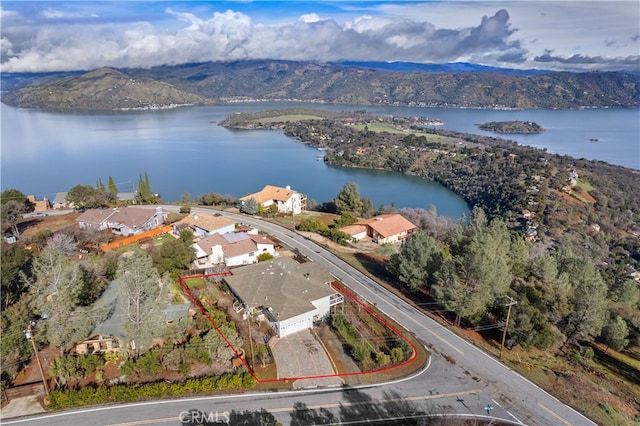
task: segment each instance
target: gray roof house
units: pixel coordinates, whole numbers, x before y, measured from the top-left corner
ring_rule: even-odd
[[[154,209],[136,208],[119,207],[114,209],[91,209],[84,212],[76,219],[81,229],[93,229],[100,230],[109,229],[115,234],[126,236],[138,234],[149,230],[154,229],[163,224],[164,220],[164,214],[160,206]]]
[[[325,318],[330,314],[330,307],[342,302],[343,298],[331,285],[333,278],[325,268],[315,262],[299,263],[289,256],[235,269],[231,275],[224,278],[233,293],[248,311],[261,310],[270,325],[280,338],[305,329],[312,328],[315,322]]]

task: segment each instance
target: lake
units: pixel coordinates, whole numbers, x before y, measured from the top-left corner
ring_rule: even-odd
[[[1,188],[18,188],[26,193],[53,198],[57,192],[67,191],[77,184],[95,185],[99,178],[106,186],[109,176],[113,177],[119,190],[123,192],[133,191],[141,174],[148,173],[152,191],[161,193],[163,201],[178,201],[186,191],[193,197],[212,192],[241,196],[260,189],[266,184],[291,187],[320,203],[334,198],[345,183],[351,180],[359,185],[361,195],[370,198],[376,206],[394,204],[399,207],[436,207],[439,213],[459,219],[469,211],[464,201],[437,183],[391,172],[334,167],[317,160],[319,151],[272,131],[234,131],[215,124],[236,111],[251,111],[302,106],[336,110],[364,109],[375,114],[431,117],[443,120],[445,129],[484,134],[474,126],[485,121],[518,120],[535,121],[549,130],[544,134],[509,136],[513,140],[563,154],[601,160],[640,170],[639,122],[638,110],[613,109],[508,111],[430,108],[380,107],[264,102],[197,107],[158,111],[89,114],[47,112],[1,106]]]

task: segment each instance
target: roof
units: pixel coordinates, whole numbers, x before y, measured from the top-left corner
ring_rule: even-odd
[[[165,317],[165,321],[172,321],[177,320],[188,317],[189,308],[191,307],[190,303],[184,303],[186,304],[170,305],[166,306],[162,311]]]
[[[208,236],[196,242],[195,244],[202,248],[205,252],[210,253],[212,247],[224,245],[228,243],[226,239],[219,233],[215,233]]]
[[[340,227],[340,231],[344,232],[352,236],[363,233],[365,233],[367,229],[366,225],[352,224],[353,225],[348,225],[341,228]]]
[[[255,243],[250,239],[246,239],[235,242],[226,244],[222,246],[222,250],[226,257],[231,258],[238,256],[256,251],[257,248]]]
[[[219,214],[213,215],[198,213],[192,213],[175,224],[177,225],[186,224],[193,228],[198,227],[207,231],[213,231],[235,223],[235,221]]]
[[[135,199],[135,193],[133,192],[119,192],[118,194],[117,192],[116,199],[119,201],[134,201]]]
[[[62,204],[66,203],[67,192],[57,192],[53,200],[53,204]]]
[[[294,317],[314,309],[311,302],[337,293],[327,283],[334,280],[327,270],[317,263],[309,262],[300,264],[291,258],[285,257],[248,266],[241,267],[234,270],[232,276],[226,276],[225,280],[236,295],[248,306],[270,308],[271,314],[279,321]]]
[[[368,219],[356,222],[356,224],[369,226],[384,238],[404,232],[410,231],[416,228],[416,226],[408,220],[399,214],[384,214]]]
[[[94,224],[98,224],[102,223],[110,217],[114,213],[114,209],[91,209],[87,210],[75,219],[79,222],[89,223]]]
[[[108,217],[108,222],[122,224],[131,229],[141,228],[151,219],[155,216],[157,212],[156,209],[132,208],[120,207],[113,210],[114,214]]]
[[[274,246],[277,244],[266,236],[262,235],[248,234],[249,238],[251,238],[255,243],[260,244],[272,245]]]
[[[246,201],[252,198],[256,200],[257,203],[261,204],[267,201],[273,200],[278,201],[285,202],[290,199],[294,195],[298,193],[288,187],[284,188],[270,185],[266,185],[261,191],[248,195],[239,199],[242,201]]]
[[[121,207],[114,209],[93,209],[87,210],[76,219],[79,222],[89,223],[98,225],[106,221],[110,223],[117,223],[125,225],[131,229],[140,228],[152,218],[157,213],[156,209],[150,209],[140,208],[130,209],[126,207]]]

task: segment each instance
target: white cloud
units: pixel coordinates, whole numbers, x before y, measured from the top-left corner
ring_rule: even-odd
[[[340,60],[438,62],[467,61],[499,66],[582,69],[625,67],[636,69],[640,30],[633,25],[634,2],[622,2],[619,9],[606,2],[503,2],[374,3],[343,21],[344,16],[330,16],[326,11],[305,13],[289,20],[272,23],[255,22],[247,13],[231,10],[204,14],[201,10],[179,11],[174,8],[165,8],[162,24],[142,21],[114,22],[99,18],[107,13],[45,9],[39,13],[42,19],[34,26],[33,17],[21,16],[15,12],[0,9],[2,20],[2,67],[4,71],[42,71],[92,69],[103,66],[138,67],[204,61],[255,59],[278,59],[336,61]],[[603,21],[615,24],[606,26]]]

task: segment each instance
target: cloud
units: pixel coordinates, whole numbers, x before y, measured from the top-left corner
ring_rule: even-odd
[[[490,65],[527,67],[543,64],[561,67],[607,64],[607,59],[599,55],[586,56],[582,54],[553,56],[550,50],[539,54],[533,62],[529,60],[530,50],[519,37],[520,31],[512,25],[510,13],[505,9],[498,9],[472,20],[467,16],[462,27],[436,26],[420,16],[412,17],[403,8],[403,15],[382,13],[375,7],[364,8],[340,17],[325,9],[320,13],[307,10],[299,15],[255,22],[249,14],[236,10],[207,12],[204,7],[190,10],[178,10],[181,4],[164,9],[159,17],[157,10],[141,10],[139,15],[125,16],[123,9],[107,9],[108,3],[91,3],[93,10],[78,9],[80,3],[69,3],[77,8],[56,10],[49,8],[28,15],[1,9],[2,25],[1,63],[4,72],[27,72],[95,69],[103,66],[124,67],[147,67],[159,65],[209,61],[227,61],[253,59],[270,59],[328,61],[351,60],[355,61],[474,62]],[[154,16],[145,21],[143,16]]]
[[[564,65],[569,65],[585,69],[593,68],[594,65],[606,65],[606,67],[598,67],[604,69],[608,68],[621,70],[630,69],[638,69],[640,66],[640,55],[634,55],[621,58],[605,58],[599,55],[593,56],[575,54],[567,57],[561,56],[554,56],[549,50],[542,55],[535,56],[533,61],[540,63]]]

